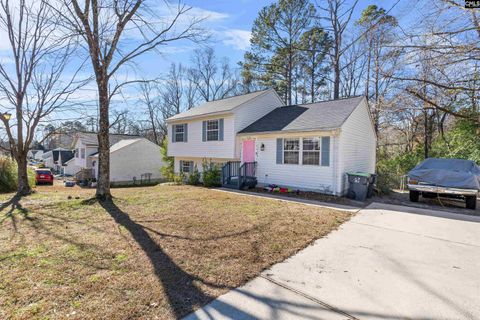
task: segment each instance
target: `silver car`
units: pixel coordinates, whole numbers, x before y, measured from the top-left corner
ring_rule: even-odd
[[[418,202],[420,195],[425,198],[434,198],[438,196],[464,199],[466,204],[466,208],[475,210],[480,187],[480,168],[474,161],[459,159],[451,159],[429,158],[419,164],[408,173],[408,187],[410,195],[410,201],[414,202]]]

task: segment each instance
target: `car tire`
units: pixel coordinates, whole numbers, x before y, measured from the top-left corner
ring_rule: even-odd
[[[421,192],[417,191],[410,190],[409,193],[409,198],[411,202],[418,202],[419,200],[420,193]]]
[[[477,201],[476,196],[465,196],[466,208],[469,209],[475,210],[476,209],[476,205]]]

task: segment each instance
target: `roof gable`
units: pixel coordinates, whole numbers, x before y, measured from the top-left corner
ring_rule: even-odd
[[[211,114],[224,113],[229,112],[239,106],[264,94],[268,92],[274,92],[274,89],[268,89],[266,90],[258,91],[246,94],[235,96],[213,101],[207,102],[201,105],[181,113],[173,116],[167,119],[167,121],[171,121],[185,119],[207,115]]]
[[[77,141],[78,140],[79,140],[85,145],[91,145],[98,146],[98,140],[97,133],[91,132],[78,132],[75,139],[74,140],[73,145],[75,145]],[[109,139],[110,147],[118,142],[122,140],[125,140],[139,138],[141,137],[135,135],[119,134],[109,134]]]

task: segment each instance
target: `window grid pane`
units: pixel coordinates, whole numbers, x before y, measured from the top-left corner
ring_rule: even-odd
[[[300,143],[299,139],[284,139],[284,164],[299,164],[299,157]]]
[[[178,142],[183,142],[184,140],[184,126],[183,124],[181,125],[175,125],[175,141]]]
[[[183,161],[182,170],[183,173],[190,173],[190,165],[191,161]]]
[[[219,139],[219,120],[211,120],[207,121],[206,131],[207,135],[207,141],[218,141]]]
[[[319,165],[320,163],[320,139],[318,138],[305,138],[302,142],[303,151],[302,154],[302,164],[307,165]]]

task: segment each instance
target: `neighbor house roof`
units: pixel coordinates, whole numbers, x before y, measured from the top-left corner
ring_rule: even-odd
[[[246,94],[236,96],[213,101],[207,102],[199,106],[193,108],[189,110],[173,116],[167,119],[167,121],[171,121],[212,114],[223,113],[232,111],[235,108],[250,100],[254,99],[266,93],[275,90],[271,89],[266,90],[258,91]]]
[[[79,138],[84,144],[89,145],[98,145],[98,142],[97,133],[91,132],[78,132],[73,142],[74,145]],[[135,135],[119,134],[109,134],[109,138],[110,146],[122,140],[129,139],[139,138],[140,137]]]
[[[65,165],[66,162],[70,160],[74,157],[74,152],[70,150],[61,150],[57,152],[61,155],[62,164],[60,165]],[[55,161],[59,161],[58,160],[58,155],[56,160],[55,160],[55,156],[54,159]]]
[[[301,131],[324,130],[331,130],[341,127],[345,121],[362,100],[364,96],[355,96],[357,97],[326,101],[308,104],[281,107],[277,108],[239,132],[240,133],[253,133],[283,131]]]
[[[110,153],[112,153],[116,151],[126,147],[135,143],[143,139],[146,140],[145,138],[138,138],[136,139],[128,139],[122,140],[116,143],[110,147]],[[92,157],[98,157],[98,151],[97,153],[90,155]]]

